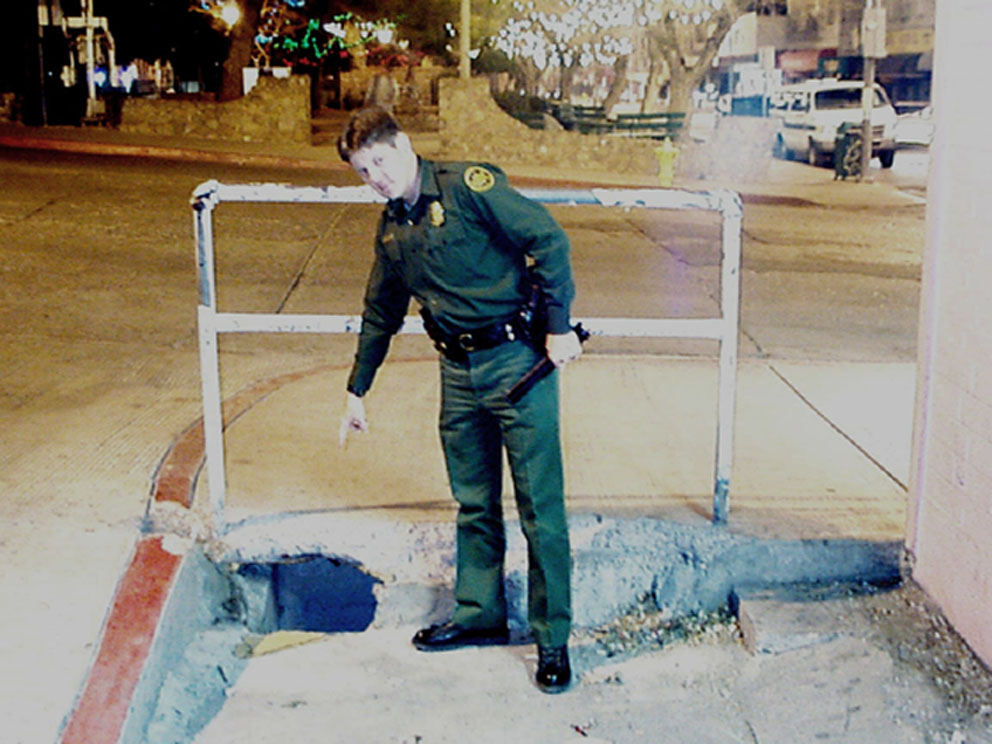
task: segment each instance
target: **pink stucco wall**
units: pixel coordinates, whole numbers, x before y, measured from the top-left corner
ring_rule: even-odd
[[[989,94],[990,40],[992,36],[992,3],[987,0],[951,0],[937,3],[933,99],[937,120],[937,135],[932,151],[922,292],[916,419],[907,545],[915,557],[914,576],[985,663],[992,665],[992,135],[992,99]]]

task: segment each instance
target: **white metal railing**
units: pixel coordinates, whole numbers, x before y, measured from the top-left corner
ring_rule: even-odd
[[[527,197],[549,204],[702,210],[718,212],[722,216],[721,315],[715,318],[669,319],[619,318],[581,318],[584,327],[593,335],[621,337],[692,338],[716,340],[720,344],[716,452],[712,519],[715,524],[725,524],[729,514],[729,487],[732,468],[739,324],[742,205],[739,195],[727,190],[700,192],[671,189],[536,189],[518,189]],[[194,190],[192,200],[200,290],[198,318],[206,466],[208,472],[211,530],[221,534],[227,525],[224,517],[226,481],[217,334],[228,332],[325,333],[358,333],[361,325],[361,316],[245,313],[224,313],[217,310],[212,212],[221,202],[336,203],[377,203],[385,201],[369,187],[304,187],[275,184],[225,184],[209,180]],[[399,333],[424,333],[421,318],[409,315]]]

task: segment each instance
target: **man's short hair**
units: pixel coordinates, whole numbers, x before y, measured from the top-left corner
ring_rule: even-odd
[[[398,122],[388,110],[380,106],[369,106],[356,111],[349,119],[337,143],[339,155],[346,163],[350,163],[351,156],[360,149],[373,145],[379,142],[393,142],[396,136],[401,130]]]

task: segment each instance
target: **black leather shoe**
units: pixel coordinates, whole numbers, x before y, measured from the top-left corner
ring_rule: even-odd
[[[509,638],[507,627],[478,629],[472,628],[465,628],[449,622],[423,629],[417,632],[412,640],[414,646],[420,651],[438,651],[451,650],[471,646],[507,645]]]
[[[552,694],[563,692],[568,689],[571,683],[571,671],[567,646],[553,647],[544,647],[538,646],[538,663],[536,675],[536,682],[539,688],[544,692]]]

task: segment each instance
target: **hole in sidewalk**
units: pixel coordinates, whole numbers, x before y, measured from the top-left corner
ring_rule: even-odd
[[[373,590],[381,581],[371,576],[354,563],[322,556],[304,556],[273,563],[259,564],[246,564],[240,567],[239,573],[257,577],[269,576],[274,615],[273,630],[296,630],[318,632],[360,632],[366,630],[374,619],[377,603]]]

